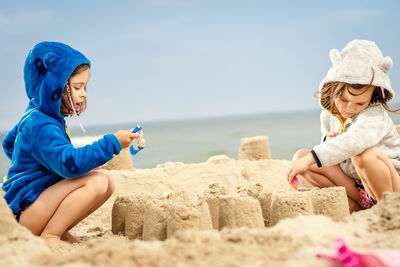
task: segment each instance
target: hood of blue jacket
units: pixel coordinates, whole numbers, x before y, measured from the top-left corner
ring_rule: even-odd
[[[66,84],[73,71],[80,65],[85,63],[90,66],[90,62],[83,54],[67,45],[56,42],[41,42],[33,47],[30,51],[26,59],[24,67],[24,77],[26,93],[30,101],[29,102],[28,110],[32,108],[36,108],[49,115],[56,118],[61,118],[64,116],[60,114],[60,109],[62,94]]]

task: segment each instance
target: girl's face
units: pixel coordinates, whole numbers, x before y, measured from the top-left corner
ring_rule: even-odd
[[[82,106],[85,100],[86,96],[86,86],[88,82],[90,70],[86,69],[70,77],[69,82],[71,93],[72,99],[74,103],[76,111],[78,112]]]
[[[367,108],[373,94],[375,87],[372,86],[365,91],[366,92],[361,91],[366,89],[357,90],[348,85],[347,89],[345,88],[340,95],[335,98],[335,105],[338,111],[341,118],[345,120],[354,116],[358,114],[366,108]]]

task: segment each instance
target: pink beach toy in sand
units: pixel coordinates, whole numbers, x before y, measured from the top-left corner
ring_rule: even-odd
[[[296,191],[298,188],[301,184],[301,183],[297,176],[295,175],[290,183],[290,184]]]
[[[400,250],[384,250],[372,251],[365,253],[359,253],[351,250],[345,243],[343,239],[339,238],[335,240],[335,247],[337,251],[336,255],[334,255],[323,253],[318,253],[315,255],[319,258],[325,259],[338,264],[343,267],[400,267]]]

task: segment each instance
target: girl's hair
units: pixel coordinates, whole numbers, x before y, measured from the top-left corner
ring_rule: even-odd
[[[341,95],[345,89],[350,94],[356,96],[360,95],[364,93],[370,88],[375,88],[373,93],[369,104],[381,103],[385,110],[392,112],[396,112],[400,110],[400,109],[393,109],[387,105],[387,101],[391,99],[392,97],[391,93],[385,90],[385,95],[384,97],[381,88],[376,86],[372,85],[374,78],[375,73],[373,70],[373,75],[370,84],[350,84],[343,82],[331,82],[324,84],[323,88],[318,92],[316,92],[316,96],[320,98],[320,102],[323,107],[329,110],[334,114],[338,114],[338,111],[336,107],[334,102],[335,98]],[[359,94],[355,94],[349,90],[349,87],[353,88],[360,92]]]
[[[74,112],[71,106],[69,99],[69,94],[65,87],[63,92],[62,97],[60,108],[60,113],[63,115],[70,115],[72,116]],[[71,77],[82,72],[89,69],[89,65],[85,63],[84,64],[80,64],[72,73],[70,77]],[[85,98],[84,102],[80,108],[80,109],[76,111],[78,115],[80,114],[86,109],[87,105],[87,99]],[[69,79],[67,82],[68,86],[69,84]]]

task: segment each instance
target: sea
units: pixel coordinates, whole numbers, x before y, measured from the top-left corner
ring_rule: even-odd
[[[237,160],[240,143],[242,138],[258,136],[268,136],[272,158],[290,160],[295,152],[301,148],[310,148],[319,143],[321,139],[319,118],[320,110],[308,110],[302,111],[219,117],[164,121],[135,122],[117,125],[85,126],[87,133],[83,134],[79,128],[71,128],[71,138],[74,145],[79,146],[93,142],[108,133],[113,133],[121,129],[129,129],[141,124],[146,142],[146,147],[132,158],[134,168],[153,168],[160,164],[170,161],[175,162],[192,163],[205,162],[210,156],[224,154]],[[10,161],[1,149],[0,158],[0,177],[5,176],[10,165]],[[400,114],[390,114],[396,126],[400,124]],[[6,132],[0,132],[0,142],[4,139]]]

